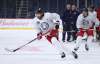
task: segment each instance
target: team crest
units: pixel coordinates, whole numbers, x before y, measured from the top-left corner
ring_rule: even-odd
[[[82,26],[83,24],[83,28],[87,29],[89,26],[89,21],[84,19],[83,18]]]
[[[44,31],[49,29],[49,24],[46,22],[42,22],[40,25],[41,30]]]

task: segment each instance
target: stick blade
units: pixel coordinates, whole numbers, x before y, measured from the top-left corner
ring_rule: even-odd
[[[15,52],[15,51],[11,49],[5,48],[6,51],[11,52]]]

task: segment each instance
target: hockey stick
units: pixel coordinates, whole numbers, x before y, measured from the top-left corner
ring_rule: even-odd
[[[15,52],[19,50],[25,46],[36,40],[38,38],[36,38],[23,45],[17,48],[12,50],[12,49],[5,48],[5,50],[11,52]]]
[[[29,44],[38,39],[38,38],[39,37],[35,38],[27,43],[15,49],[11,49],[5,48],[5,50],[11,52],[15,52],[19,50],[25,46]],[[43,34],[44,35],[40,35],[42,36],[46,35],[49,31],[50,32],[49,30],[48,32]]]

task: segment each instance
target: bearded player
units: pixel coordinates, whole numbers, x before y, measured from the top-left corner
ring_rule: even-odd
[[[66,54],[65,54],[63,46],[62,46],[60,41],[59,41],[58,37],[59,29],[58,31],[59,27],[59,23],[61,20],[60,21],[60,16],[56,13],[46,13],[41,9],[39,8],[35,13],[35,18],[33,20],[36,24],[38,31],[38,32],[37,36],[39,40],[43,37],[41,36],[45,36],[43,35],[44,33],[46,38],[53,46],[54,44],[55,48],[59,50],[59,54],[61,55],[61,58],[65,58],[66,56]],[[70,51],[70,52],[74,57],[75,58],[77,59],[78,56],[77,55],[74,51]]]

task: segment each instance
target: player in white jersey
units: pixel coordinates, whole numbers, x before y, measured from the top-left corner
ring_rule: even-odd
[[[88,9],[86,8],[84,9],[83,9],[82,13],[78,16],[77,23],[76,25],[79,30],[79,32],[77,34],[76,46],[74,50],[76,50],[77,51],[82,41],[82,38],[84,35],[85,32],[87,35],[87,42],[85,44],[85,48],[88,52],[89,48],[89,43],[92,43],[93,37],[94,36],[93,31],[94,29],[93,28],[96,21],[97,21],[95,17],[94,19],[90,14],[89,16]]]
[[[88,9],[89,15],[94,16],[92,17],[97,18],[97,12],[95,11],[95,7],[94,6],[90,6]]]
[[[97,12],[95,11],[95,7],[93,5],[88,8],[89,12],[89,15],[93,16],[91,17],[95,19],[96,19],[94,29],[94,40],[98,40],[96,39],[98,35],[97,35],[96,31],[97,33],[97,29],[96,29],[99,25],[99,19],[97,17]]]
[[[35,14],[35,18],[33,19],[36,24],[38,31],[38,32],[37,36],[39,40],[43,37],[41,36],[45,36],[43,35],[44,33],[46,38],[52,45],[56,46],[54,47],[58,49],[60,54],[61,54],[61,58],[67,57],[66,56],[66,54],[65,54],[63,45],[61,43],[58,38],[58,34],[59,30],[58,32],[59,27],[59,23],[61,20],[60,21],[60,16],[56,13],[43,13],[45,12],[41,9],[38,9]],[[77,58],[77,54],[75,52],[71,51],[70,53],[76,58]]]

